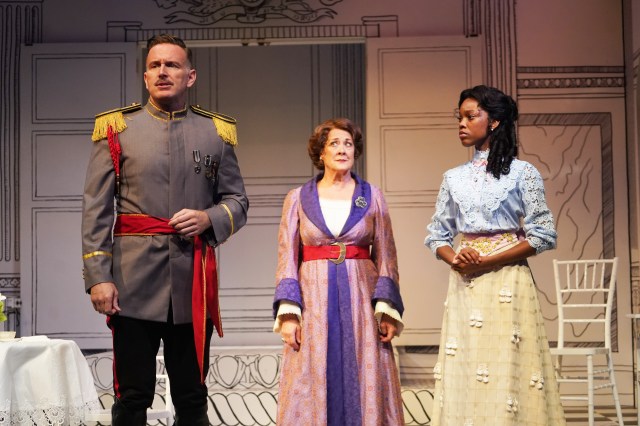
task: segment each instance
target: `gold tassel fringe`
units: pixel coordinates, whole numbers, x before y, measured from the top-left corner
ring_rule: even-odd
[[[216,116],[214,116],[213,121],[220,136],[223,140],[233,146],[237,146],[237,132],[236,128],[235,123],[231,123],[227,121]]]
[[[196,113],[206,117],[212,118],[214,124],[220,137],[227,143],[235,147],[238,143],[236,124],[238,122],[232,117],[220,113],[210,112],[199,107],[199,105],[192,105],[190,109]]]
[[[127,128],[124,117],[122,112],[119,111],[104,115],[96,117],[94,129],[92,139],[95,142],[107,138],[107,131],[110,126],[115,133],[119,133]]]
[[[132,103],[131,105],[101,113],[95,116],[96,120],[92,137],[92,141],[96,142],[107,137],[107,131],[109,127],[112,127],[112,132],[119,133],[123,131],[127,128],[124,117],[124,113],[132,112],[141,109],[141,105],[138,103]]]

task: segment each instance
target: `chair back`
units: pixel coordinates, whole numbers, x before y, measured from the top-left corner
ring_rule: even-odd
[[[611,320],[615,289],[618,257],[611,259],[581,260],[566,261],[554,259],[553,262],[558,312],[558,348],[597,343],[611,349]]]

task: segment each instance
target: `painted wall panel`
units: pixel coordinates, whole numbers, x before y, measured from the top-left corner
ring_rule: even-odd
[[[106,326],[104,317],[96,314],[84,291],[77,291],[80,287],[78,282],[82,275],[81,243],[78,225],[81,218],[81,211],[77,209],[55,208],[38,208],[33,211],[33,274],[31,283],[33,299],[33,334],[43,334],[53,338],[74,338],[94,334],[110,334]]]
[[[63,55],[50,56],[46,54],[33,58],[33,72],[34,118],[37,122],[46,121],[92,121],[92,116],[87,114],[87,110],[100,112],[104,105],[124,105],[126,85],[124,80],[126,69],[126,58],[122,54],[106,55],[97,52],[93,54]],[[63,103],[65,108],[60,108]]]
[[[90,142],[91,136],[90,132],[81,131],[76,133],[66,132],[34,133],[32,152],[34,164],[32,171],[33,175],[34,191],[33,198],[37,200],[54,199],[68,199],[81,200],[83,191],[86,168],[90,151],[92,146]]]
[[[383,117],[442,114],[453,114],[451,105],[456,99],[459,93],[456,86],[449,83],[452,81],[469,82],[470,53],[468,48],[440,47],[436,46],[432,47],[413,49],[383,49],[378,52],[380,69],[381,113]]]

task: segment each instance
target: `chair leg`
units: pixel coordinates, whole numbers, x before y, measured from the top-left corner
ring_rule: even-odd
[[[607,354],[607,358],[609,378],[612,385],[611,387],[615,405],[618,422],[619,426],[624,426],[620,401],[616,383],[613,365],[613,360],[611,354]]]
[[[561,377],[562,373],[562,360],[563,356],[562,355],[558,355],[556,358],[555,367],[556,374],[556,378],[559,379]]]
[[[587,359],[587,364],[588,386],[588,418],[589,426],[594,426],[595,419],[594,410],[594,377],[593,356],[588,354]]]

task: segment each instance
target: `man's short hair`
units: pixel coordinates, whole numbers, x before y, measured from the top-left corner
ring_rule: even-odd
[[[159,34],[155,35],[148,39],[147,44],[147,52],[153,47],[160,44],[171,44],[176,45],[182,48],[185,52],[190,65],[192,64],[192,52],[186,45],[184,41],[180,38],[176,36],[169,34]]]

